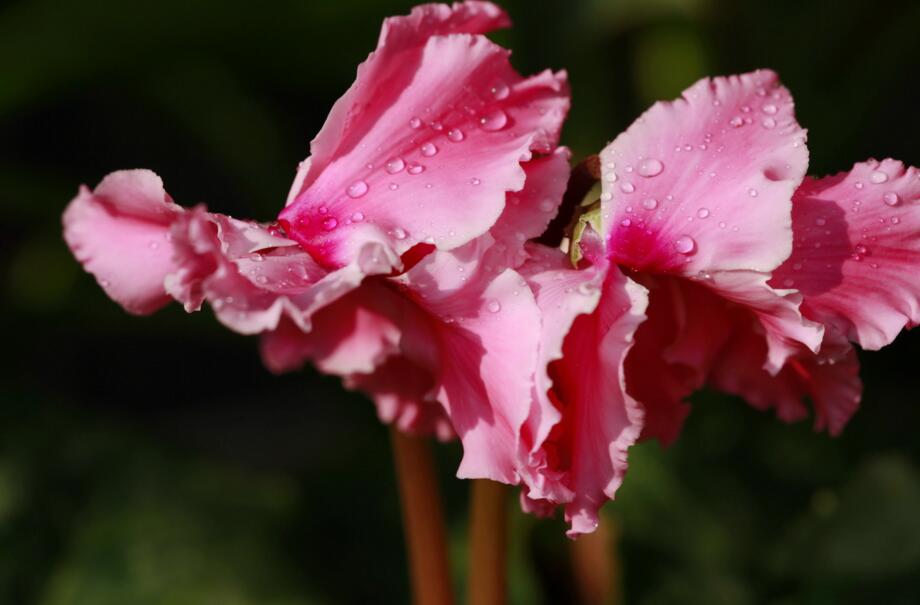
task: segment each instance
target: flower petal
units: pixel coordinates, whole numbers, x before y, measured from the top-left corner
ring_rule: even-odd
[[[169,237],[169,224],[183,210],[174,204],[164,189],[160,177],[148,170],[130,170],[111,173],[103,179],[93,192],[83,186],[63,214],[64,237],[73,254],[88,272],[94,275],[107,294],[131,314],[150,314],[170,301],[164,289],[164,278],[175,268]]]
[[[367,242],[355,261],[340,269],[329,272],[318,266],[311,256],[293,242],[275,234],[266,226],[207,212],[200,206],[187,212],[173,224],[172,237],[178,269],[167,277],[166,286],[169,293],[191,310],[199,308],[203,299],[210,302],[218,319],[230,329],[247,335],[275,330],[284,316],[306,333],[312,329],[311,315],[335,301],[360,285],[368,275],[389,273],[399,265],[399,259],[389,250],[374,242]]]
[[[892,342],[901,329],[920,323],[920,281],[916,278],[920,263],[920,170],[892,160],[857,163],[850,172],[820,179],[807,179],[795,195],[793,209],[794,249],[788,261],[776,271],[772,283],[787,288],[796,287],[804,296],[803,312],[809,317],[831,326],[866,349],[878,349]]]
[[[594,313],[577,317],[564,341],[562,358],[550,364],[549,375],[553,381],[550,395],[562,416],[543,443],[548,470],[557,474],[562,484],[572,494],[564,503],[566,519],[572,524],[567,534],[573,536],[594,531],[598,523],[597,511],[606,500],[613,497],[626,472],[626,451],[640,435],[643,415],[641,406],[625,392],[623,361],[632,344],[634,331],[646,316],[647,292],[643,287],[632,281],[612,266],[603,283],[600,300]],[[525,495],[528,507],[534,509],[537,493]]]
[[[859,377],[859,364],[854,350],[844,343],[827,342],[825,348],[839,349],[842,345],[846,349],[838,356],[827,358],[802,349],[799,355],[790,357],[780,372],[774,376],[761,368],[766,354],[766,345],[762,336],[756,330],[738,330],[711,373],[710,383],[713,388],[742,397],[754,407],[763,410],[775,408],[778,416],[787,423],[804,419],[808,413],[803,400],[809,398],[815,409],[815,430],[826,430],[833,435],[838,435],[858,407],[863,387]],[[828,341],[836,340],[836,336],[829,336]]]
[[[739,76],[700,80],[674,102],[656,104],[601,153],[603,225],[614,261],[636,270],[691,276],[729,270],[770,272],[787,258],[791,249],[790,207],[792,195],[806,173],[808,160],[804,134],[794,118],[792,98],[772,71],[760,71]]]
[[[435,391],[464,446],[464,455],[457,474],[463,478],[487,478],[511,484],[518,483],[518,453],[520,429],[528,415],[538,348],[538,332],[532,328],[541,321],[536,303],[522,276],[511,269],[495,275],[482,266],[480,246],[489,244],[491,238],[485,237],[455,251],[431,253],[405,274],[394,278],[427,316],[427,321],[410,321],[404,327],[402,348],[408,358],[435,376]]]
[[[608,264],[590,265],[582,270],[573,270],[567,255],[557,249],[533,244],[528,247],[529,259],[520,269],[534,295],[541,314],[539,346],[533,393],[529,414],[521,432],[521,474],[524,485],[522,500],[529,508],[552,506],[571,501],[574,495],[566,483],[566,473],[552,467],[544,445],[549,434],[563,417],[550,394],[554,383],[549,374],[549,365],[563,357],[563,343],[577,317],[591,313],[596,309]]]
[[[520,164],[532,157],[532,150],[549,153],[556,144],[568,104],[566,75],[546,72],[525,80],[511,68],[507,52],[479,34],[506,23],[505,15],[487,3],[468,3],[451,6],[418,8],[410,17],[388,20],[377,49],[359,69],[356,82],[334,108],[322,132],[313,143],[313,158],[294,201],[281,212],[280,220],[290,234],[324,264],[337,267],[349,263],[366,240],[387,241],[401,254],[422,241],[446,250],[456,248],[489,231],[504,209],[506,192],[522,190],[525,174]]]

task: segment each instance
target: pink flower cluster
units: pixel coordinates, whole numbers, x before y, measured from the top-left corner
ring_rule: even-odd
[[[598,182],[561,249],[534,243],[556,215],[569,180],[569,151],[557,144],[570,99],[565,73],[545,72],[525,78],[511,69],[508,52],[483,35],[508,24],[506,13],[490,3],[470,1],[451,5],[426,5],[384,22],[377,48],[358,69],[356,81],[334,107],[299,170],[277,223],[260,224],[175,204],[153,171],[135,170],[110,173],[93,191],[83,187],[64,213],[65,237],[76,257],[111,297],[131,313],[149,314],[174,299],[193,312],[207,301],[222,324],[242,334],[261,334],[262,359],[272,372],[294,370],[309,362],[374,398],[381,419],[410,432],[460,437],[465,451],[457,475],[521,485],[524,509],[544,514],[563,506],[573,536],[596,528],[598,507],[614,495],[625,474],[628,448],[642,437],[673,441],[688,410],[685,398],[703,385],[740,396],[788,421],[805,418],[810,399],[817,428],[838,434],[858,406],[861,389],[853,343],[877,350],[920,319],[920,172],[893,160],[868,161],[834,177],[809,178],[805,131],[796,123],[791,96],[771,71],[699,81],[675,101],[657,103],[598,155]]]

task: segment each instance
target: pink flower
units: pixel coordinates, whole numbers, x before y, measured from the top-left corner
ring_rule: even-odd
[[[64,214],[65,237],[76,257],[114,300],[133,313],[151,313],[174,298],[192,312],[208,302],[223,325],[243,334],[261,334],[263,362],[274,372],[294,370],[307,361],[374,397],[381,418],[408,431],[460,436],[465,452],[459,475],[518,482],[520,433],[531,409],[538,358],[540,311],[527,283],[515,269],[525,261],[524,242],[541,234],[555,215],[569,176],[568,150],[556,146],[569,101],[565,74],[547,72],[525,79],[511,69],[507,52],[481,34],[509,23],[504,12],[488,2],[468,2],[452,5],[425,5],[385,22],[377,48],[359,68],[356,82],[337,103],[311,147],[312,157],[301,164],[277,227],[175,205],[157,175],[145,170],[116,172],[106,177],[93,192],[84,187]]]
[[[822,179],[805,178],[808,160],[805,133],[795,121],[791,96],[772,72],[762,71],[740,76],[701,80],[674,102],[656,104],[600,153],[600,207],[583,218],[589,226],[580,242],[587,269],[563,271],[557,253],[541,249],[523,270],[536,289],[538,303],[548,278],[545,257],[556,255],[555,268],[572,281],[583,273],[604,275],[600,299],[592,313],[576,318],[562,348],[548,355],[548,396],[557,410],[558,423],[529,433],[533,471],[522,495],[525,507],[541,513],[563,504],[573,535],[594,530],[599,506],[614,495],[626,471],[626,451],[639,437],[655,437],[667,443],[676,438],[688,409],[684,398],[705,384],[742,396],[758,408],[775,408],[782,419],[795,420],[806,416],[805,397],[814,402],[816,427],[838,433],[857,407],[861,390],[856,357],[847,339],[873,350],[889,343],[901,329],[920,322],[920,284],[913,273],[920,264],[919,212],[920,172],[892,160],[857,164],[850,173]],[[571,317],[567,309],[541,303],[545,316]]]

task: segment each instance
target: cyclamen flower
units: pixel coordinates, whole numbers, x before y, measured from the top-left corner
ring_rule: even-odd
[[[699,81],[674,102],[656,104],[599,154],[600,208],[584,216],[585,236],[572,244],[584,256],[582,271],[565,271],[558,251],[536,248],[524,269],[546,316],[563,314],[563,323],[572,318],[545,293],[551,271],[569,281],[603,280],[597,307],[574,321],[562,349],[547,356],[550,387],[535,394],[554,403],[559,421],[538,433],[524,432],[533,444],[529,454],[533,469],[521,497],[525,508],[544,513],[561,504],[571,525],[570,535],[594,531],[599,507],[614,495],[626,472],[626,449],[641,437],[655,437],[666,443],[675,438],[689,409],[683,398],[704,385],[742,396],[757,408],[773,408],[788,422],[806,417],[805,398],[815,406],[815,427],[837,435],[857,408],[861,392],[857,358],[848,340],[872,350],[890,343],[901,329],[920,323],[920,206],[920,171],[892,160],[857,163],[850,172],[819,179],[806,177],[808,158],[805,133],[794,119],[792,98],[771,71]]]
[[[546,72],[524,79],[509,66],[508,53],[482,34],[508,24],[507,14],[488,2],[417,6],[409,15],[385,20],[377,48],[359,68],[355,83],[337,103],[311,146],[312,156],[301,165],[277,225],[265,225],[175,205],[154,172],[139,170],[112,173],[92,191],[83,188],[64,214],[65,237],[75,255],[111,297],[132,313],[150,314],[174,298],[192,312],[208,301],[222,324],[242,334],[262,334],[262,359],[274,371],[291,370],[308,361],[374,397],[381,418],[409,431],[461,437],[465,452],[460,475],[518,482],[517,442],[532,401],[533,377],[537,367],[540,312],[524,278],[513,268],[525,261],[524,241],[539,235],[555,214],[569,175],[568,151],[556,145],[569,102],[565,73]]]

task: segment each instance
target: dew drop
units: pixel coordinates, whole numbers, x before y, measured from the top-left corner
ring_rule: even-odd
[[[624,182],[620,187],[621,191],[625,193],[631,193],[635,191],[635,186],[628,182]]]
[[[855,188],[858,189],[863,189],[864,185],[862,182],[857,181],[855,184]]]
[[[490,88],[490,91],[493,97],[497,100],[503,100],[509,96],[510,90],[507,84],[503,81],[499,79],[494,82]]]
[[[732,127],[737,128],[738,128],[744,125],[744,121],[740,116],[736,116],[731,119],[729,123]]]
[[[501,305],[499,301],[495,300],[490,300],[487,304],[487,308],[489,312],[494,313],[498,313],[501,309]]]
[[[458,129],[452,129],[448,131],[447,137],[450,141],[455,142],[460,142],[465,139],[465,135],[462,130]]]
[[[889,175],[882,171],[874,171],[870,176],[871,182],[875,184],[880,184],[888,181]]]
[[[362,180],[359,180],[354,183],[348,188],[347,192],[350,197],[355,198],[359,198],[365,195],[368,190],[368,186],[366,182]]]
[[[421,146],[420,150],[423,156],[428,157],[435,156],[438,152],[438,148],[432,143],[428,142]]]
[[[155,250],[159,248],[159,243],[155,241],[148,242],[148,246],[151,250]]]
[[[758,195],[758,191],[754,188],[752,188],[748,190],[748,193],[750,197],[757,197]]]
[[[328,217],[330,218],[325,219],[322,224],[324,229],[327,231],[331,231],[335,229],[338,225],[338,220],[332,217]]]
[[[364,220],[364,216],[363,213],[359,212],[355,212],[351,217],[351,219],[355,222],[360,222]]]
[[[883,199],[884,203],[889,206],[897,206],[900,202],[900,198],[897,193],[891,192],[887,192],[889,193],[884,194]]]
[[[776,127],[776,120],[771,117],[768,117],[762,121],[762,126],[767,129],[772,129]]]
[[[638,167],[638,175],[649,178],[657,176],[663,171],[664,167],[663,163],[656,159],[650,158],[641,161]]]
[[[710,211],[708,208],[702,207],[698,209],[696,214],[698,218],[703,219],[708,218],[710,215]]]
[[[402,159],[397,157],[398,158],[393,158],[386,162],[385,167],[386,172],[390,174],[395,174],[401,172],[405,167],[405,163]]]
[[[773,104],[767,104],[762,107],[762,111],[766,114],[771,115],[775,115],[777,112],[777,106]]]
[[[495,109],[479,117],[479,126],[484,130],[491,131],[498,131],[505,127],[508,121],[508,115],[501,109]]]
[[[478,186],[480,183],[481,185],[481,180],[477,178],[473,177],[475,178],[471,178],[469,182],[470,182],[471,185]]]
[[[612,194],[609,192],[603,192],[600,197],[601,201],[610,201],[612,198]]]
[[[544,212],[551,212],[555,207],[554,202],[550,199],[544,199],[539,206],[540,210]]]
[[[647,210],[655,210],[658,206],[658,201],[653,198],[648,198],[642,201],[642,206]]]
[[[416,117],[414,117],[410,119],[409,124],[411,128],[416,129],[420,128],[422,126],[422,122],[420,118]]]
[[[438,131],[439,132],[443,130],[443,124],[438,121],[434,121],[429,124],[432,130]]]
[[[818,226],[824,226],[826,223],[826,219],[822,217],[820,217],[815,220],[815,224]]]
[[[900,222],[900,218],[896,216],[892,217],[891,216],[890,222],[893,224],[899,224]]]
[[[788,288],[794,286],[794,282],[795,283],[793,279],[786,279],[783,281],[783,285]]]
[[[696,252],[696,243],[694,239],[688,235],[682,235],[675,240],[674,244],[677,251],[683,255],[690,255]]]
[[[260,253],[254,253],[250,255],[250,259],[255,262],[261,262],[265,259],[264,258]]]
[[[868,253],[868,249],[865,245],[859,244],[858,244],[854,247],[854,251],[859,255],[865,255]]]
[[[398,240],[404,240],[407,236],[407,232],[401,228],[396,227],[398,228],[394,228],[392,233],[394,238]]]
[[[620,224],[624,227],[629,227],[632,223],[630,219],[628,218],[624,218],[621,222]]]
[[[410,174],[415,175],[421,174],[426,168],[420,164],[414,162],[410,162],[406,171]]]
[[[389,190],[394,191],[398,189],[399,187],[399,185],[391,182],[388,186]]]

